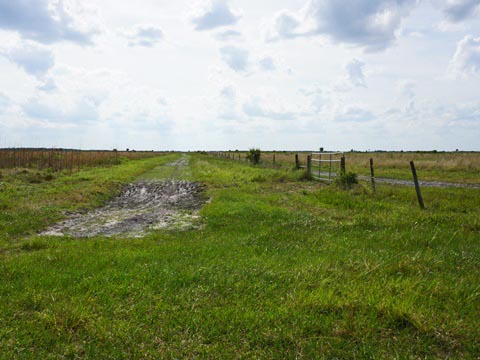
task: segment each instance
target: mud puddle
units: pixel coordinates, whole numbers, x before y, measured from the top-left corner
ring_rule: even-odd
[[[103,207],[83,213],[72,213],[69,218],[45,231],[41,235],[60,236],[88,237],[97,236],[114,236],[141,237],[146,235],[149,231],[166,228],[171,229],[185,230],[199,227],[199,220],[198,211],[206,200],[203,186],[199,183],[182,180],[171,180],[142,180],[128,185],[120,195]],[[168,165],[180,168],[189,165],[183,158],[182,160]]]

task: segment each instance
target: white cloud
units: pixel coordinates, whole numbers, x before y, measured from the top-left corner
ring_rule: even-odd
[[[50,77],[51,78],[47,78],[42,85],[41,85],[36,88],[41,91],[45,91],[48,92],[53,91],[57,89],[57,86],[54,79]]]
[[[362,47],[369,51],[377,51],[382,50],[392,45],[396,38],[396,32],[400,27],[403,18],[407,16],[412,7],[416,4],[416,0],[360,0],[356,1],[344,0],[309,0],[301,10],[297,12],[283,10],[275,15],[272,26],[267,36],[268,40],[273,40],[322,35],[328,36],[332,41],[345,43]]]
[[[0,55],[2,55],[15,64],[24,70],[29,74],[34,76],[40,79],[54,66],[55,62],[53,53],[46,47],[30,41],[24,41],[9,47],[0,48]]]
[[[99,32],[98,28],[92,24],[92,17],[94,17],[92,10],[85,7],[85,3],[72,0],[57,1],[51,0],[0,0],[0,29],[9,30],[18,32],[22,37],[46,44],[49,44],[61,41],[68,41],[84,45],[93,43],[93,36]]]
[[[276,68],[275,62],[273,58],[270,56],[266,56],[262,58],[259,61],[260,68],[265,71],[274,71]]]
[[[239,13],[232,10],[230,8],[227,0],[209,0],[200,5],[197,5],[196,14],[192,16],[191,20],[195,27],[195,29],[200,31],[213,29],[219,27],[233,25],[237,23],[241,17]]]
[[[142,25],[137,25],[130,29],[124,32],[123,35],[128,41],[129,46],[133,46],[152,47],[159,43],[163,38],[163,31],[159,27],[152,25],[144,24],[140,24]]]
[[[237,72],[244,72],[248,70],[249,64],[249,54],[248,50],[241,48],[233,46],[225,46],[220,49],[221,56],[223,61],[232,69]]]
[[[465,123],[463,124],[473,123],[480,126],[480,103],[476,102],[477,103],[461,104],[455,105],[451,110],[451,117],[452,121],[456,123]]]
[[[362,107],[356,106],[348,106],[343,109],[335,114],[335,121],[344,122],[366,122],[374,119],[375,115],[369,110]]]
[[[22,109],[26,115],[32,118],[37,119],[63,123],[73,123],[75,124],[89,122],[96,122],[99,118],[99,112],[98,108],[100,104],[99,100],[93,97],[87,96],[83,96],[72,101],[68,102],[61,98],[56,98],[37,97],[30,99],[26,103],[22,105]]]
[[[231,86],[226,86],[222,88],[220,92],[221,96],[228,99],[233,99],[233,101],[236,97],[236,93],[235,89]]]
[[[234,30],[228,30],[217,33],[215,36],[216,39],[220,41],[226,41],[235,40],[241,37],[242,36],[241,32]]]
[[[309,90],[305,89],[300,89],[300,93],[310,98],[310,106],[312,114],[318,114],[322,112],[328,108],[332,106],[332,96],[331,92],[327,89],[319,87]]]
[[[267,34],[267,40],[274,40],[293,38],[306,35],[300,31],[300,25],[302,21],[300,14],[295,13],[288,10],[281,10],[274,15],[271,26]]]
[[[333,90],[340,92],[348,92],[353,90],[353,88],[360,87],[366,88],[367,86],[365,74],[364,72],[365,64],[363,61],[357,59],[353,59],[344,65],[344,74],[340,77],[337,80],[333,85]]]
[[[456,51],[450,63],[449,71],[452,75],[457,76],[465,76],[480,73],[480,37],[476,38],[470,35],[466,35],[462,40],[458,42],[457,46]]]
[[[0,114],[4,112],[10,105],[11,102],[9,98],[3,94],[1,92],[0,94]]]
[[[407,79],[399,81],[397,87],[400,94],[408,99],[413,99],[415,96],[415,89],[416,85],[414,81]]]
[[[456,23],[464,20],[475,15],[479,11],[480,7],[480,0],[446,0],[443,10],[448,20],[454,23]]]
[[[296,114],[292,112],[283,110],[274,110],[267,106],[263,105],[261,97],[251,97],[248,101],[244,103],[242,108],[244,113],[248,116],[258,118],[266,118],[274,120],[292,120],[296,118]]]
[[[366,87],[366,82],[363,68],[364,70],[365,63],[357,59],[352,59],[345,67],[345,69],[347,73],[347,77],[349,81],[353,86],[358,87]]]
[[[219,115],[218,113],[219,118],[227,120],[238,120],[240,117],[237,110],[237,98],[238,98],[236,89],[232,85],[228,85],[223,87],[220,91],[219,108]]]

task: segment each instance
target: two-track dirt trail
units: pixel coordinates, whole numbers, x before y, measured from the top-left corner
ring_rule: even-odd
[[[189,158],[186,154],[176,161],[162,165],[141,177],[135,182],[128,185],[119,196],[113,199],[103,207],[86,212],[73,213],[65,220],[53,226],[41,234],[44,235],[85,237],[100,236],[116,236],[139,237],[143,236],[150,231],[164,228],[185,229],[197,226],[198,211],[205,202],[202,184],[182,179],[189,173]],[[157,178],[157,173],[161,174],[162,178]]]

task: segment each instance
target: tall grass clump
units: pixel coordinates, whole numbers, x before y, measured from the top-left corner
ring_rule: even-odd
[[[358,179],[356,174],[352,172],[348,172],[346,173],[340,173],[340,174],[335,180],[335,185],[342,189],[346,190],[351,189],[354,185],[358,184]]]

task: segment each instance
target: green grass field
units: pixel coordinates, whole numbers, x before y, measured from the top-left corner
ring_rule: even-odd
[[[161,178],[173,176],[171,167],[163,165],[180,157],[175,155],[126,162],[115,167],[90,169],[69,175],[55,174],[54,179],[33,183],[28,180],[29,174],[15,176],[4,174],[0,184],[0,359],[90,358],[95,359],[153,358],[306,358],[413,358],[457,358],[476,359],[480,357],[480,191],[476,189],[451,189],[423,188],[427,210],[419,210],[413,188],[379,185],[376,195],[361,185],[347,192],[328,185],[301,180],[301,172],[285,169],[254,168],[245,163],[189,153],[190,167],[176,176],[205,183],[210,201],[201,211],[203,226],[200,230],[183,231],[169,230],[157,231],[141,239],[95,237],[87,239],[40,237],[35,233],[63,217],[62,212],[97,206],[119,192],[121,185],[138,178]]]

